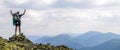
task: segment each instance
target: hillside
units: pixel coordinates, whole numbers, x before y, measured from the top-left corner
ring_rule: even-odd
[[[88,47],[85,48],[81,48],[77,50],[120,50],[120,40],[116,39],[114,39],[109,41],[108,41],[104,43],[97,46],[91,47],[86,48]]]
[[[39,43],[41,44],[35,44],[28,39],[27,39],[25,35],[21,34],[18,35],[17,36],[13,35],[13,36],[8,39],[10,40],[5,39],[1,37],[0,38],[0,50],[72,50],[70,48],[66,46],[61,44],[60,46],[56,46],[49,44],[51,43],[43,44]]]

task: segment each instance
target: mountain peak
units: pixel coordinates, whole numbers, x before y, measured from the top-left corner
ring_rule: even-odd
[[[62,50],[65,50],[63,49],[67,50],[71,50],[72,49],[68,47],[63,44],[57,46],[60,46],[58,47],[54,45],[50,45],[50,43],[44,44],[38,43],[40,44],[35,44],[28,39],[27,39],[25,35],[22,34],[24,33],[17,35],[13,35],[13,36],[8,39],[10,40],[5,39],[1,37],[0,38],[0,50],[52,50],[56,49],[61,50],[62,47]],[[63,45],[64,45],[64,46],[63,47]]]
[[[67,34],[61,34],[57,36],[55,37],[71,37]]]
[[[99,34],[103,32],[95,31],[87,31],[89,32],[85,32],[88,33]]]
[[[18,36],[14,35],[13,36],[9,38],[10,43],[11,42],[15,41],[23,43],[33,43],[28,39],[27,39],[25,35],[24,36],[22,32],[21,34],[17,35]]]

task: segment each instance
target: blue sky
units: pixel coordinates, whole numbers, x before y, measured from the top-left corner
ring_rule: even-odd
[[[27,9],[26,16],[25,14],[22,18],[22,32],[29,36],[29,35],[52,36],[58,35],[63,33],[67,34],[71,34],[73,33],[77,34],[81,34],[88,31],[92,31],[109,32],[113,32],[119,34],[120,32],[120,1],[118,0],[11,0],[0,0],[0,22],[0,36],[5,37],[9,37],[14,34],[14,28],[12,24],[12,17],[10,13],[9,14],[9,10],[13,10],[13,12],[20,11],[22,13],[24,9]]]

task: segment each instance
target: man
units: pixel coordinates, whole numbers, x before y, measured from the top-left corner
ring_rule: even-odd
[[[21,18],[24,14],[25,15],[26,10],[24,10],[23,14],[20,14],[18,10],[16,13],[12,13],[12,10],[10,10],[10,12],[13,17],[13,24],[15,27],[15,35],[17,35],[17,28],[19,31],[19,35],[21,32]]]

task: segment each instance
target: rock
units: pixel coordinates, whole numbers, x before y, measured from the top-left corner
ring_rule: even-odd
[[[9,38],[10,43],[11,42],[15,41],[23,43],[32,43],[30,40],[25,37],[25,35],[23,35],[23,33],[20,34],[16,36],[14,34],[13,36]]]

